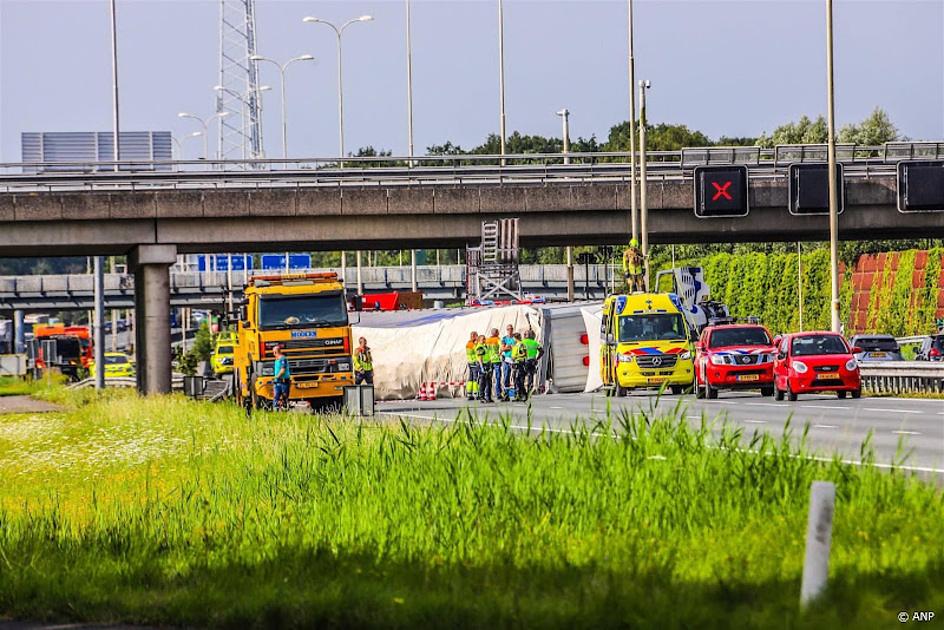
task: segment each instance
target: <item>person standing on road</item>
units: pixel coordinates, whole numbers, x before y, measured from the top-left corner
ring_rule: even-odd
[[[472,331],[469,340],[466,345],[466,353],[469,373],[466,383],[466,390],[467,400],[471,401],[476,399],[478,390],[479,370],[478,358],[476,352],[476,347],[478,343],[479,336],[476,331]]]
[[[478,401],[490,403],[493,402],[492,397],[492,382],[493,384],[491,354],[485,335],[479,335],[474,350],[478,367]]]
[[[512,356],[512,352],[516,342],[514,328],[511,324],[506,326],[506,334],[501,339],[501,378],[502,394],[499,398],[507,399],[506,391],[513,386],[514,361]]]
[[[513,337],[515,341],[511,351],[513,363],[514,381],[514,400],[519,401],[523,401],[527,399],[527,393],[525,387],[527,348],[523,343],[521,333],[514,333]]]
[[[364,383],[369,385],[373,385],[373,371],[372,356],[365,337],[360,337],[358,341],[358,346],[355,350],[353,358],[355,381],[355,385],[360,385]]]
[[[501,399],[503,392],[501,373],[501,363],[502,359],[501,352],[501,340],[499,336],[499,332],[497,328],[492,328],[490,335],[486,340],[488,354],[488,361],[490,365],[489,373],[493,378],[492,390],[496,399]]]
[[[291,373],[290,364],[283,352],[283,347],[280,343],[273,348],[273,353],[275,358],[273,376],[273,388],[274,392],[273,401],[273,406],[275,410],[287,410],[289,393],[291,381]]]
[[[535,392],[536,384],[536,374],[538,362],[543,355],[544,351],[542,344],[536,340],[536,336],[534,330],[528,330],[522,342],[526,349],[525,374],[525,396],[528,397]]]

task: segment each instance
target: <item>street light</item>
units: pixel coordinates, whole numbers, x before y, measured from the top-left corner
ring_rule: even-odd
[[[563,160],[564,164],[570,164],[569,149],[570,149],[569,134],[569,116],[570,112],[566,107],[555,113],[562,118],[562,123],[563,127],[562,131],[563,137],[563,145],[562,149],[563,155]]]
[[[204,160],[209,160],[208,137],[208,124],[215,118],[222,118],[231,114],[227,111],[218,112],[205,119],[192,113],[184,112],[180,112],[177,114],[179,118],[189,118],[197,121],[203,126],[204,150]]]
[[[178,151],[178,159],[183,159],[183,144],[177,137],[172,135],[171,138]],[[191,138],[199,137],[205,134],[201,131],[195,131],[184,136],[184,140]]]
[[[633,0],[627,0],[628,10],[628,54],[629,96],[629,123],[631,183],[631,235],[634,239],[638,237],[637,184],[636,153],[636,132],[635,127],[636,109],[635,86],[634,41]]]
[[[500,153],[502,157],[501,165],[505,164],[504,157],[505,153],[506,131],[505,97],[504,64],[504,30],[503,7],[503,0],[498,0],[498,19],[499,23],[498,27],[499,33],[499,78],[500,116]]]
[[[642,80],[638,82],[640,105],[640,122],[639,126],[640,144],[640,218],[641,246],[644,265],[644,273],[645,289],[649,291],[649,276],[650,266],[649,255],[648,222],[647,189],[646,126],[647,122],[646,109],[646,92],[651,86],[650,80]]]
[[[303,18],[303,23],[319,24],[323,24],[329,27],[335,32],[337,39],[337,58],[338,106],[339,132],[339,166],[343,167],[344,149],[343,97],[342,62],[342,35],[345,29],[352,24],[359,22],[366,22],[371,21],[375,18],[369,15],[364,15],[348,20],[339,27],[328,21],[316,17],[308,16]]]
[[[411,9],[411,0],[405,0],[406,16],[406,35],[407,57],[407,101],[408,135],[408,157],[413,158],[414,154],[413,119],[413,100],[412,71],[412,32]],[[408,166],[414,166],[411,158]]]
[[[249,57],[253,61],[260,61],[272,63],[279,69],[280,75],[281,115],[283,159],[287,159],[288,155],[287,146],[287,122],[285,84],[285,74],[288,67],[293,63],[303,61],[314,61],[315,59],[311,54],[303,54],[290,59],[284,63],[280,63],[274,59],[259,55],[253,55]]]
[[[828,126],[827,149],[828,173],[829,236],[830,240],[831,310],[831,330],[837,333],[841,331],[838,262],[838,191],[836,179],[835,113],[833,53],[833,29],[832,0],[826,0],[826,21],[827,85],[827,112]]]

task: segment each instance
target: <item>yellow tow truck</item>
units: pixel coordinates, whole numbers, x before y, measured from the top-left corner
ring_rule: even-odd
[[[233,389],[237,402],[247,409],[271,409],[273,400],[274,351],[275,345],[281,345],[290,365],[291,379],[289,402],[308,401],[313,409],[329,406],[339,406],[343,400],[343,389],[354,383],[350,325],[343,285],[335,273],[318,273],[280,274],[252,276],[244,290],[244,302],[240,309],[233,360]]]

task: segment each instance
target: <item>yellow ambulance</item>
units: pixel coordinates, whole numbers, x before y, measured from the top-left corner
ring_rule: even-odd
[[[675,294],[655,293],[610,295],[604,302],[601,317],[601,338],[600,363],[603,386],[608,395],[623,396],[633,388],[660,388],[664,386],[675,394],[680,394],[692,387],[694,380],[693,355],[691,345],[694,333],[684,315],[679,298]]]

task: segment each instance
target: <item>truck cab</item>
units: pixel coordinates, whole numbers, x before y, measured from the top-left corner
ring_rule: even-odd
[[[637,293],[629,295],[611,295],[604,302],[601,317],[601,375],[604,388],[608,395],[622,396],[636,388],[652,388],[669,387],[674,394],[680,394],[693,386],[694,372],[690,343],[693,333],[677,297],[671,294]]]
[[[343,285],[335,273],[301,273],[252,276],[244,291],[245,299],[237,326],[233,363],[234,390],[237,401],[248,409],[271,408],[273,399],[274,348],[280,344],[289,362],[291,374],[289,401],[308,401],[313,409],[323,406],[340,404],[345,386],[353,385],[353,363],[351,353],[351,331]]]
[[[62,374],[73,380],[78,380],[81,372],[88,369],[90,363],[93,359],[93,349],[91,336],[88,326],[66,326],[62,324],[36,324],[33,329],[34,337],[40,344],[44,341],[55,341],[57,356],[45,356],[41,344],[36,359],[36,367],[41,369],[58,368]]]

